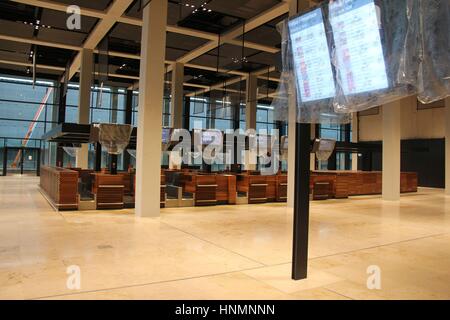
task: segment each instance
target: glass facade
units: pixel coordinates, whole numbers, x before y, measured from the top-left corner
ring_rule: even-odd
[[[9,164],[20,163],[29,170],[36,170],[38,165],[35,159],[39,159],[42,164],[56,164],[56,145],[41,141],[42,135],[52,129],[57,123],[58,114],[57,93],[57,83],[49,80],[38,80],[33,88],[32,79],[5,75],[0,77],[0,154],[1,160],[6,149]],[[234,109],[231,102],[204,97],[193,97],[185,100],[185,111],[190,110],[184,117],[189,117],[189,129],[199,128],[206,129],[218,129],[224,131],[234,128]],[[126,116],[126,106],[127,92],[126,88],[94,87],[91,93],[90,117],[91,123],[113,123],[124,124]],[[65,122],[72,123],[78,123],[78,104],[79,86],[74,83],[69,83],[66,99],[66,109]],[[260,103],[257,107],[257,130],[265,130],[269,132],[276,127],[273,118],[274,114],[272,106]],[[163,108],[162,123],[163,127],[170,127],[172,122],[170,111],[171,97],[165,95]],[[133,127],[138,125],[138,114],[139,92],[133,91],[132,102],[132,113],[131,118]],[[240,102],[239,128],[246,130],[246,113],[245,104]],[[64,151],[64,166],[75,166],[75,158]],[[95,149],[91,144],[89,148],[89,167],[94,168]],[[102,158],[102,167],[107,167],[110,157],[104,152]],[[123,156],[121,155],[118,162],[118,169],[123,171]],[[135,159],[131,156],[131,165],[135,166]],[[163,158],[162,163],[165,163],[167,159]],[[23,160],[21,148],[25,148],[23,152]]]
[[[218,100],[213,100],[213,101],[206,97],[198,98],[194,97],[185,100],[185,103],[189,103],[189,118],[190,122],[189,126],[189,130],[198,129],[219,129],[223,131],[229,129],[233,129],[233,106],[226,101]]]
[[[350,125],[319,125],[319,137],[325,139],[330,139],[335,140],[339,142],[351,142],[352,130]],[[328,161],[318,161],[318,170],[351,170],[352,166],[352,158],[351,153],[336,152]]]

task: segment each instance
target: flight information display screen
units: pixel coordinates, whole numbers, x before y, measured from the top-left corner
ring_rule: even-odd
[[[303,102],[309,102],[331,98],[335,96],[335,83],[331,63],[327,38],[323,19],[322,10],[318,8],[289,21],[289,29],[297,86]]]
[[[337,62],[337,67],[342,88],[345,95],[350,95],[389,88],[388,82],[383,50],[380,33],[381,24],[380,11],[373,0],[341,0],[332,2],[329,5],[330,18],[336,50]]]

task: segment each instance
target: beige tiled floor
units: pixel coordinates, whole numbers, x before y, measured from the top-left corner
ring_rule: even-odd
[[[400,203],[383,202],[378,196],[316,202],[311,206],[309,279],[298,282],[290,281],[290,270],[292,227],[292,215],[283,204],[165,209],[159,219],[137,219],[131,210],[111,212],[55,213],[38,192],[37,178],[25,177],[0,177],[0,299],[298,299],[450,299],[450,201],[441,190],[421,189],[419,193],[404,195]],[[367,268],[372,265],[380,266],[382,290],[367,290]],[[81,271],[81,289],[74,291],[67,288],[67,266],[78,265]]]

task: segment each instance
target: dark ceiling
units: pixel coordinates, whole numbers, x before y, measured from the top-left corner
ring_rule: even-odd
[[[66,24],[67,14],[64,12],[31,6],[12,1],[1,0],[0,5],[0,36],[8,36],[28,39],[32,39],[77,47],[82,47],[84,42],[100,19],[82,15],[81,30],[73,31],[67,29]],[[168,11],[168,24],[211,33],[218,36],[279,4],[278,0],[169,0]],[[29,67],[20,64],[32,62],[31,53],[37,52],[37,64],[58,67],[62,70],[51,70],[39,68],[39,77],[56,79],[64,73],[62,69],[73,60],[78,51],[70,48],[58,48],[42,45],[35,45],[25,42],[12,41],[0,38],[0,68],[2,73],[29,75]],[[208,67],[247,72],[251,72],[277,65],[279,55],[243,47],[237,44],[225,44],[194,59],[190,63]],[[117,22],[107,36],[108,50],[118,52],[139,55],[140,47],[141,27]],[[189,52],[206,44],[210,40],[177,33],[167,32],[166,60],[175,61]],[[117,75],[108,79],[121,86],[135,83],[139,74],[139,60],[119,57],[109,56],[108,63],[108,71]],[[280,38],[275,25],[286,16],[281,16],[245,34],[245,40],[255,43],[276,48],[280,46]],[[217,72],[185,67],[185,82],[205,86],[211,86],[236,76],[227,72]],[[70,5],[75,4],[81,7],[102,11],[107,10],[113,0],[52,0],[55,2]],[[141,18],[140,0],[135,0],[125,13],[127,17]],[[186,87],[187,91],[199,89]],[[206,2],[205,10],[200,6]],[[242,36],[235,39],[242,42]],[[268,87],[272,88],[275,84],[271,83]],[[10,60],[14,63],[5,63]],[[197,8],[198,12],[193,12]]]

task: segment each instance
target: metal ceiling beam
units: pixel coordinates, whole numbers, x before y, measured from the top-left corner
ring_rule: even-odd
[[[24,43],[28,44],[32,44],[50,47],[66,49],[70,50],[79,51],[81,48],[77,46],[69,45],[50,41],[46,41],[29,38],[25,38],[0,34],[0,40],[4,40],[8,41]]]
[[[47,0],[10,0],[10,1],[28,5],[58,11],[66,12],[69,5],[59,2]],[[80,6],[81,11],[81,15],[97,18],[102,19],[105,17],[106,13],[98,10],[86,8],[81,8]]]
[[[218,35],[211,33],[193,29],[181,27],[173,25],[168,25],[166,30],[170,32],[190,36],[204,39],[214,41],[218,39]],[[50,0],[12,0],[10,1],[58,11],[66,12],[68,5]],[[245,41],[245,47],[271,53],[276,53],[281,50],[277,48],[247,41]],[[105,19],[107,14],[103,11],[80,7],[81,15],[87,16],[99,19]],[[118,22],[142,27],[143,23],[142,19],[122,15],[116,20]],[[242,46],[242,41],[230,39],[225,42],[233,45]]]
[[[115,22],[120,22],[140,26],[143,22],[139,19],[123,16],[123,13],[129,5],[123,10],[124,4],[121,0],[122,13],[108,11],[120,1],[116,0],[114,4],[110,6],[107,13],[98,10],[81,8],[81,14],[101,19],[107,19],[108,23],[101,20],[94,31],[99,33],[94,38],[90,35],[84,46],[96,47],[103,37],[100,37],[101,34],[106,34]],[[167,26],[167,31],[212,40],[203,46],[194,50],[177,60],[178,62],[189,61],[217,47],[218,43],[218,39],[217,35],[196,30],[174,26]],[[287,0],[283,0],[283,2],[276,6],[249,20],[246,24],[245,31],[247,32],[256,28],[284,14],[288,11],[288,5]],[[77,51],[81,51],[81,47],[46,41],[8,36],[4,35],[0,35],[0,39],[19,42],[66,49]],[[10,1],[54,10],[67,12],[67,5],[58,2],[46,0],[12,0]],[[242,34],[242,27],[237,27],[221,37],[221,44],[228,43],[235,45],[242,45],[242,41],[234,40]],[[228,81],[233,81],[242,77],[247,77],[247,73],[238,71],[233,71],[198,65],[189,63],[185,63],[186,68],[187,67],[238,75],[239,77]],[[245,42],[247,47],[274,53],[280,50],[277,48],[273,48],[258,44]],[[111,51],[108,55],[131,59],[140,60],[140,55]],[[73,63],[70,70],[71,77],[78,71],[80,60],[80,55],[78,54]],[[114,14],[114,18],[108,17],[109,13]],[[129,4],[133,0],[124,0]],[[165,63],[175,63],[170,60]],[[104,29],[109,29],[105,33]],[[109,24],[110,28],[106,28]],[[265,69],[262,74],[267,71]]]
[[[39,45],[44,46],[58,48],[66,49],[74,51],[81,51],[82,47],[70,45],[48,41],[40,40],[29,38],[24,38],[4,35],[0,34],[0,40],[4,40],[9,41],[22,43]],[[190,64],[185,64],[185,67],[209,71],[217,71],[220,73],[230,74],[242,76],[246,76],[248,73],[237,71],[232,71],[224,69],[212,67],[189,63]],[[108,56],[127,58],[127,59],[140,60],[140,55],[136,54],[132,54],[114,51],[109,51]],[[175,61],[166,60],[166,64],[171,64],[175,63]],[[95,53],[99,53],[99,50],[94,50]]]
[[[198,91],[194,93],[189,94],[186,96],[194,96],[202,94],[212,90],[215,89],[222,87],[225,85],[232,84],[236,83],[248,78],[248,76],[244,78],[240,77],[235,77],[225,82],[221,82],[214,85],[208,88],[203,89]],[[274,71],[277,69],[273,66],[268,68],[263,68],[259,70],[252,73],[252,75],[258,76],[258,77],[264,74],[265,73],[269,72],[269,73]]]
[[[229,89],[225,89],[224,86],[231,85],[247,79],[249,77],[236,77],[227,81],[221,82],[203,89],[197,91],[186,95],[188,97],[193,97],[209,92],[213,90],[218,90],[238,93],[240,91]]]
[[[4,64],[20,66],[27,67],[33,67],[32,63],[9,60],[0,59],[0,64]],[[62,67],[51,66],[49,65],[37,64],[36,67],[40,69],[42,69],[58,71],[64,72],[66,68]],[[135,80],[140,78],[139,77],[119,74],[113,73],[108,73],[108,76],[111,77],[126,79],[131,79]],[[99,72],[95,72],[96,75],[100,74]]]
[[[187,63],[205,54],[221,45],[238,37],[242,35],[243,30],[242,26],[239,26],[226,33],[220,37],[220,44],[218,39],[212,40],[196,49],[188,53],[177,60],[177,62],[183,63]],[[245,32],[250,31],[280,16],[288,12],[289,8],[289,3],[284,1],[279,4],[271,8],[251,19],[245,22]]]
[[[0,59],[0,63],[3,64],[13,65],[27,67],[33,67],[33,64],[31,63],[23,62],[8,60]],[[65,71],[65,68],[63,67],[49,66],[50,65],[37,64],[36,67],[40,69],[54,70],[57,71]]]
[[[104,18],[99,21],[96,25],[94,29],[89,35],[83,45],[83,49],[90,49],[94,50],[97,46],[102,40],[109,32],[114,25],[127,9],[132,4],[133,0],[116,0],[107,8]],[[79,69],[81,64],[81,53],[79,52],[72,63],[69,69],[69,73],[68,78],[71,79]]]

